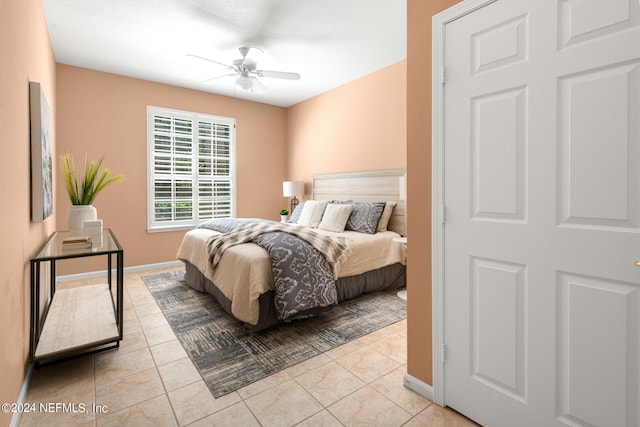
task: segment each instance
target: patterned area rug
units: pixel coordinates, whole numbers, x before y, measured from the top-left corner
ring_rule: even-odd
[[[183,281],[184,271],[175,271],[142,277],[171,327],[213,394],[217,398],[350,341],[406,318],[406,302],[397,297],[395,292],[382,292],[366,295],[343,303],[318,317],[286,323],[258,333],[248,334],[239,322],[228,316],[218,304],[206,294],[193,290]]]

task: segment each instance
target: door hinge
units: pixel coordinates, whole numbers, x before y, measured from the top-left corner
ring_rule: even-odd
[[[441,71],[441,84],[444,85],[445,85],[445,68],[446,67],[442,66]]]
[[[444,224],[445,224],[446,220],[446,207],[445,205],[441,205],[441,223]]]
[[[442,362],[443,364],[447,359],[447,348],[446,344],[442,344],[441,352],[441,356]]]

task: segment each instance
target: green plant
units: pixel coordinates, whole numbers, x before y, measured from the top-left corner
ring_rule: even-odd
[[[280,211],[280,215],[288,215],[289,211],[286,209],[281,209]]]
[[[124,180],[124,176],[122,174],[110,177],[111,169],[104,169],[100,175],[99,170],[102,165],[103,157],[97,162],[90,161],[90,162],[85,161],[85,169],[84,176],[80,177],[75,173],[72,156],[65,153],[63,160],[63,173],[68,194],[72,205],[90,205],[104,188],[113,183]]]

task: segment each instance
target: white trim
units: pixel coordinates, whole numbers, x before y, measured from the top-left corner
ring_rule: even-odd
[[[35,364],[30,363],[27,370],[18,398],[17,402],[18,406],[25,403],[30,384],[32,378]],[[21,415],[21,411],[14,412],[11,420],[10,427],[18,427],[20,423]]]
[[[431,401],[433,401],[434,397],[434,391],[433,387],[426,383],[418,379],[407,373],[404,376],[403,384],[407,388],[422,396]]]
[[[173,261],[158,263],[126,267],[123,269],[125,273],[130,273],[138,271],[150,270],[164,268],[170,268],[182,266],[184,265],[182,261],[176,260]],[[94,271],[83,273],[73,274],[58,276],[56,279],[58,283],[63,282],[86,279],[89,278],[102,276],[106,274],[107,270],[101,270],[99,271]]]
[[[445,296],[444,289],[444,246],[445,232],[443,220],[445,215],[444,172],[444,94],[446,86],[446,73],[444,73],[445,55],[444,49],[445,43],[445,25],[490,4],[498,0],[465,0],[432,17],[432,237],[432,318],[433,402],[441,406],[446,406],[444,383],[444,368],[443,349],[445,344],[444,321]]]
[[[441,352],[436,350],[442,348],[443,338],[443,315],[442,310],[444,306],[442,282],[443,250],[444,225],[441,220],[444,209],[443,148],[442,126],[443,122],[443,84],[442,79],[444,32],[444,25],[442,14],[433,16],[432,25],[432,179],[432,334],[432,369],[433,385],[432,390],[433,396],[432,401],[439,405],[444,406],[444,372]]]
[[[151,228],[147,228],[147,232],[150,233],[168,232],[173,231],[182,231],[191,230],[195,228],[193,224],[188,224],[190,225],[174,225],[158,227]]]

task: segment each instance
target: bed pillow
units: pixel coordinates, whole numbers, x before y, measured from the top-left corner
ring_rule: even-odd
[[[291,223],[297,223],[300,218],[305,202],[302,202],[297,205],[292,213],[290,218],[288,222]]]
[[[385,207],[379,221],[377,228],[377,232],[382,232],[387,231],[388,223],[391,217],[393,210],[397,204],[397,202],[386,202]]]
[[[353,205],[353,210],[346,225],[345,230],[360,232],[368,234],[375,234],[377,230],[377,227],[385,207],[385,202],[355,202]]]
[[[318,227],[318,229],[336,232],[343,232],[347,222],[353,209],[353,205],[349,204],[341,204],[329,203],[326,207],[321,221]]]
[[[327,204],[327,201],[321,201],[309,200],[306,201],[297,224],[313,228],[317,228],[321,221],[325,208]]]

